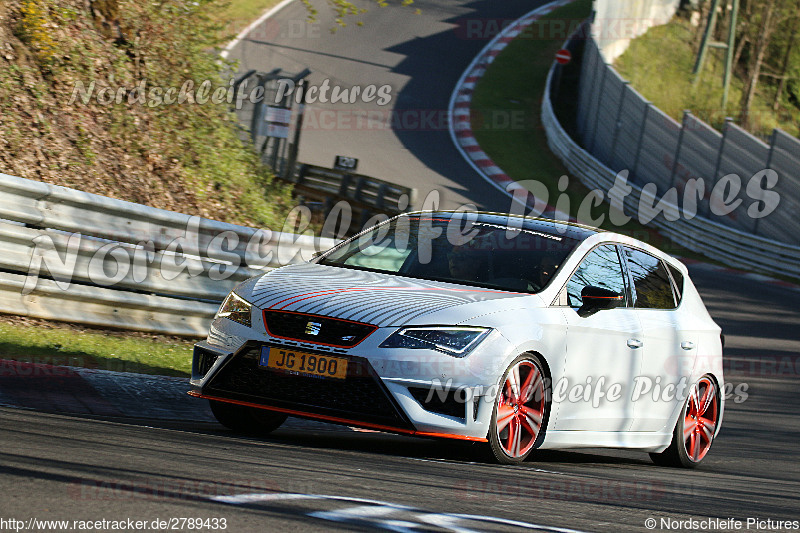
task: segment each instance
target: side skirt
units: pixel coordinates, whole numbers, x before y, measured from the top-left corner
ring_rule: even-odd
[[[655,432],[605,432],[572,430],[566,431],[548,430],[544,441],[539,449],[595,448],[610,448],[633,449],[651,452],[661,452],[669,446],[672,438],[672,431],[667,433]]]

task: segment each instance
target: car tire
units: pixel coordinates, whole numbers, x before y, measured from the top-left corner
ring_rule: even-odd
[[[544,366],[537,355],[528,353],[520,356],[513,361],[503,374],[494,403],[492,418],[487,438],[492,460],[502,464],[518,464],[524,461],[533,449],[539,446],[544,436],[550,408],[550,390]]]
[[[705,374],[692,388],[686,399],[675,427],[670,445],[664,452],[649,454],[654,463],[663,466],[691,468],[697,467],[705,458],[713,443],[719,421],[720,409],[720,391],[713,377]]]
[[[267,435],[282,425],[288,417],[281,413],[219,401],[209,400],[211,410],[217,420],[225,427],[235,432],[252,436],[262,436]]]

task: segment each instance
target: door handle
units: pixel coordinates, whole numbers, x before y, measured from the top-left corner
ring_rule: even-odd
[[[636,349],[642,347],[643,344],[641,340],[635,339],[632,338],[627,341],[627,344],[629,348]]]
[[[686,350],[690,350],[694,349],[695,345],[693,342],[689,341],[685,341],[680,344],[680,345],[682,349]]]

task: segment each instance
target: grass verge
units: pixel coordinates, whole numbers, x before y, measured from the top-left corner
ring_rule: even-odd
[[[565,39],[563,33],[553,38],[539,38],[552,33],[549,29],[554,21],[577,20],[585,19],[591,11],[591,0],[578,0],[549,14],[535,22],[532,28],[510,43],[495,59],[476,87],[471,104],[473,116],[498,118],[484,121],[483,126],[473,127],[475,135],[482,149],[512,178],[517,181],[534,179],[543,182],[548,188],[551,198],[556,198],[558,178],[568,173],[561,162],[547,147],[547,138],[540,119],[540,106],[545,88],[544,83],[555,56]],[[584,191],[572,183],[567,191],[571,198]],[[511,127],[503,127],[500,116],[515,117]]]
[[[0,359],[60,366],[68,366],[125,372],[182,377],[189,377],[191,370],[192,340],[130,332],[112,332],[76,326],[58,324],[37,320],[0,317]]]

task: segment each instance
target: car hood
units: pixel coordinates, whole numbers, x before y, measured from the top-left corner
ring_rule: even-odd
[[[321,315],[371,324],[383,327],[420,323],[458,324],[477,316],[513,307],[510,300],[518,300],[518,305],[536,306],[542,302],[538,296],[526,293],[510,292],[406,277],[309,263],[283,267],[264,274],[252,285],[249,294],[241,294],[259,308]]]

